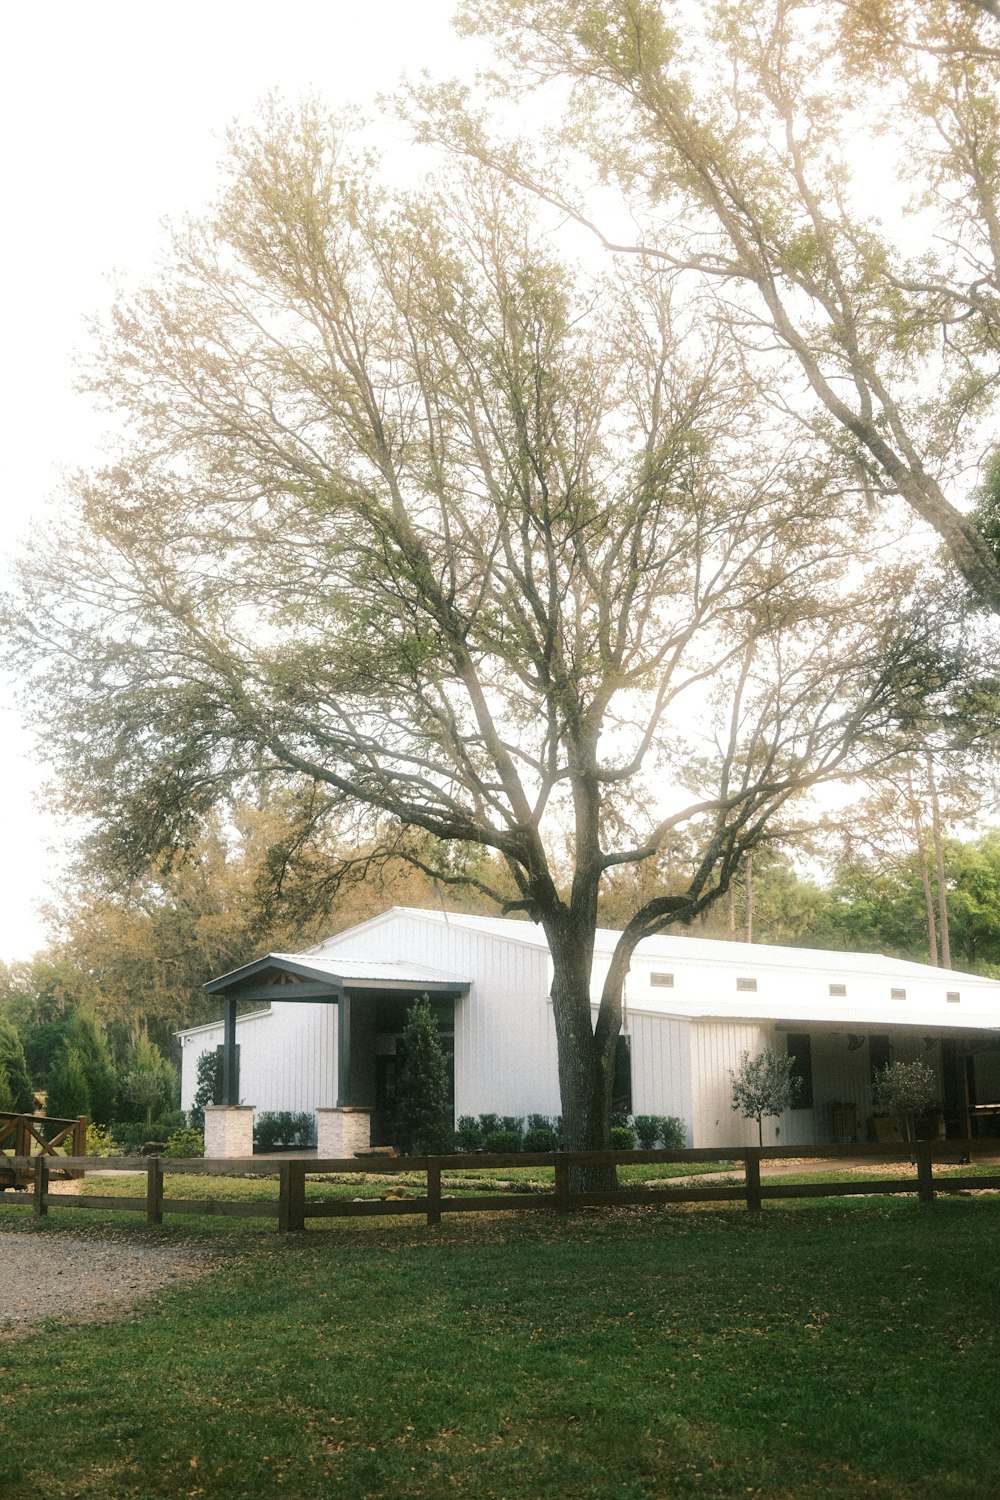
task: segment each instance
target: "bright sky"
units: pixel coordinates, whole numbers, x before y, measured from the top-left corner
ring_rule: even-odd
[[[455,0],[285,0],[279,8],[258,0],[128,0],[48,0],[48,4],[4,8],[4,56],[0,64],[0,114],[6,230],[0,242],[0,282],[6,290],[0,406],[5,424],[5,501],[0,508],[0,587],[19,538],[39,522],[44,501],[58,488],[60,471],[87,465],[95,456],[99,428],[84,399],[73,392],[73,354],[86,346],[85,320],[110,302],[109,272],[141,278],[162,242],[160,221],[198,207],[212,192],[226,124],[276,87],[290,99],[315,90],[334,106],[351,100],[374,107],[374,96],[426,68],[438,77],[472,73],[480,56],[474,43],[458,41],[449,24]],[[14,704],[12,686],[0,681],[0,783],[4,788],[3,856],[0,860],[0,960],[27,958],[46,940],[38,903],[58,897],[60,854],[68,838],[47,811],[36,754]],[[387,120],[390,136],[402,137],[402,128]]]

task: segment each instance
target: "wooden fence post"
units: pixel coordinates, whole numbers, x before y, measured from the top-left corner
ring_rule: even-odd
[[[564,1154],[557,1153],[554,1158],[556,1211],[560,1213],[569,1213],[569,1166],[568,1161]]]
[[[746,1202],[748,1212],[760,1213],[762,1206],[760,1167],[760,1153],[759,1148],[747,1148],[745,1159]]]
[[[441,1220],[441,1168],[438,1161],[430,1160],[427,1167],[427,1225],[432,1226],[440,1225]]]
[[[162,1158],[155,1156],[149,1156],[147,1163],[147,1222],[151,1224],[162,1224],[163,1214],[162,1206],[163,1196],[163,1167]]]
[[[928,1141],[919,1141],[915,1143],[916,1153],[918,1196],[920,1201],[926,1203],[933,1202],[935,1195],[933,1183],[932,1150],[932,1143]]]
[[[34,1197],[34,1213],[37,1218],[47,1216],[48,1211],[47,1198],[49,1174],[48,1160],[42,1153],[35,1158]]]
[[[279,1186],[278,1227],[280,1232],[286,1233],[304,1230],[305,1186],[305,1162],[301,1160],[287,1160],[280,1163]]]

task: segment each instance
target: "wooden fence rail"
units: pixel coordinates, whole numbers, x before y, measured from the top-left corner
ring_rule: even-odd
[[[58,1157],[59,1169],[77,1174],[127,1171],[145,1174],[146,1196],[49,1193],[49,1176],[54,1164],[50,1155],[5,1158],[10,1170],[32,1173],[34,1214],[45,1217],[51,1208],[141,1211],[144,1204],[148,1223],[161,1224],[165,1213],[275,1218],[280,1232],[302,1231],[309,1219],[423,1214],[430,1225],[439,1224],[444,1213],[542,1209],[561,1212],[588,1205],[743,1201],[749,1213],[759,1213],[765,1199],[913,1193],[927,1203],[940,1191],[1000,1190],[1000,1174],[934,1176],[934,1164],[955,1164],[983,1149],[983,1141],[917,1142],[898,1163],[907,1174],[791,1184],[781,1178],[761,1179],[761,1162],[787,1157],[787,1148],[744,1147],[576,1153],[468,1154],[434,1157],[324,1159],[207,1159]],[[740,1183],[666,1179],[656,1186],[628,1185],[613,1191],[578,1191],[572,1185],[572,1168],[600,1165],[695,1164],[706,1161],[744,1164]],[[424,1173],[427,1191],[411,1198],[321,1200],[307,1194],[310,1176],[386,1175]],[[165,1176],[172,1175],[279,1177],[278,1201],[235,1202],[212,1198],[172,1198],[165,1195]],[[442,1173],[518,1168],[553,1167],[554,1190],[457,1195],[443,1192]],[[873,1158],[890,1168],[884,1145],[795,1148],[795,1159],[821,1166],[824,1161],[849,1159],[857,1166]]]

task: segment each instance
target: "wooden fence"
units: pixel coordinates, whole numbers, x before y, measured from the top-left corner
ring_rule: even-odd
[[[127,1171],[145,1173],[146,1196],[49,1193],[52,1158],[47,1155],[7,1159],[11,1169],[32,1173],[33,1202],[35,1215],[46,1216],[51,1208],[144,1211],[148,1222],[160,1225],[165,1214],[276,1217],[279,1231],[301,1231],[312,1218],[421,1214],[433,1226],[447,1213],[533,1209],[563,1212],[589,1205],[660,1204],[742,1201],[749,1212],[759,1213],[765,1200],[856,1195],[913,1193],[927,1203],[940,1191],[1000,1190],[1000,1174],[934,1176],[934,1165],[955,1164],[983,1150],[983,1141],[915,1142],[911,1156],[887,1163],[885,1146],[795,1147],[795,1159],[822,1169],[824,1161],[878,1162],[906,1173],[793,1184],[778,1176],[762,1180],[761,1163],[787,1156],[787,1148],[744,1147],[585,1153],[466,1154],[435,1157],[326,1159],[207,1159],[61,1157],[59,1166],[76,1174]],[[723,1161],[743,1164],[740,1183],[665,1179],[653,1185],[625,1185],[612,1192],[579,1191],[571,1186],[571,1169],[598,1165],[691,1164]],[[278,1201],[247,1202],[167,1197],[164,1178],[171,1175],[279,1177]],[[426,1191],[413,1197],[325,1200],[308,1196],[309,1177],[362,1175],[424,1174]],[[553,1167],[553,1191],[512,1191],[458,1195],[444,1192],[442,1173],[515,1169],[521,1167]]]
[[[13,1142],[13,1159],[34,1159],[36,1147],[39,1154],[58,1158],[58,1165],[65,1175],[80,1176],[79,1172],[67,1172],[60,1148],[64,1148],[68,1138],[72,1136],[72,1151],[74,1158],[82,1158],[86,1152],[87,1116],[81,1116],[70,1119],[0,1111],[0,1188],[7,1186],[20,1186],[32,1180],[33,1172],[31,1165],[18,1169],[4,1153],[9,1144]]]

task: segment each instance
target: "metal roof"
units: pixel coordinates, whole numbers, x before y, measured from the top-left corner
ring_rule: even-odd
[[[820,972],[834,976],[868,974],[902,979],[909,978],[994,989],[1000,998],[1000,980],[877,954],[831,949],[814,949],[695,937],[674,931],[646,939],[639,944],[633,958],[746,968]],[[306,951],[310,958],[324,952],[335,952],[339,943],[367,927],[374,927],[395,916],[407,916],[449,927],[463,929],[547,951],[548,944],[542,927],[527,920],[460,914],[435,909],[396,907],[378,917],[348,929]],[[622,933],[608,929],[598,929],[595,935],[595,958],[610,957]]]

